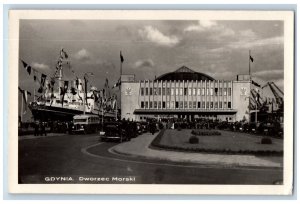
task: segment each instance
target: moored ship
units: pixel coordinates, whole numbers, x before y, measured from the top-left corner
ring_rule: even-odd
[[[46,78],[46,74],[39,82],[41,86],[38,91],[40,95],[34,97],[34,101],[29,103],[29,107],[32,113],[34,120],[45,121],[72,121],[73,116],[81,114],[91,114],[106,118],[116,118],[117,116],[116,100],[112,97],[107,97],[107,87],[106,87],[100,91],[93,86],[87,91],[88,76],[94,74],[90,73],[84,73],[83,79],[78,78],[73,70],[72,70],[75,79],[69,80],[65,80],[63,74],[64,64],[70,69],[70,63],[68,59],[68,56],[65,51],[61,49],[59,58],[54,76]]]

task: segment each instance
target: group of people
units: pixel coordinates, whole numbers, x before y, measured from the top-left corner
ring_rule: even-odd
[[[47,136],[46,125],[46,123],[44,122],[36,121],[34,124],[34,136]]]

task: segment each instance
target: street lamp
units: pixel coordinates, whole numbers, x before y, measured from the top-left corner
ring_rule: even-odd
[[[88,72],[84,74],[84,97],[83,101],[84,111],[84,116],[85,114],[85,108],[86,104],[85,104],[87,96],[87,80],[88,76],[92,76],[95,75],[91,72]]]

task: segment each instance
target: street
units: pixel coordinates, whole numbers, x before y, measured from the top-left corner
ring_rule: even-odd
[[[38,183],[92,183],[99,184],[103,183],[130,184],[271,184],[282,181],[283,177],[283,173],[282,169],[276,168],[232,167],[216,166],[211,166],[198,164],[164,161],[119,155],[110,153],[109,149],[119,143],[110,142],[100,143],[98,135],[94,134],[92,135],[65,135],[61,136],[19,140],[19,183],[29,184]]]

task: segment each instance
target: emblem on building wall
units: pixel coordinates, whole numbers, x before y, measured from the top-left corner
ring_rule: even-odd
[[[130,88],[126,88],[125,93],[125,95],[132,95],[132,89]]]
[[[241,89],[241,96],[245,96],[247,93],[247,88],[243,87]]]

